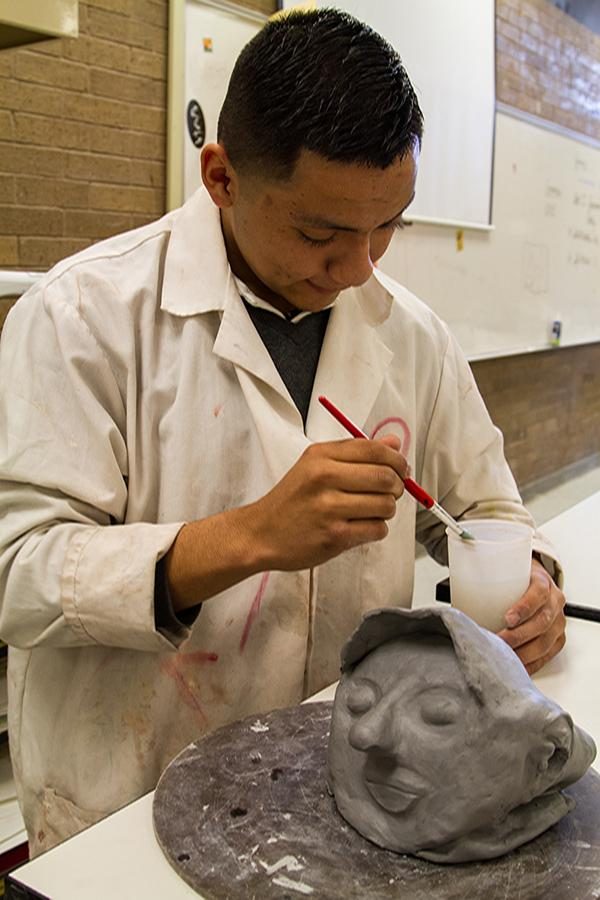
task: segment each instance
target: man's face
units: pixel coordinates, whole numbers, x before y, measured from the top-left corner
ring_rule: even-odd
[[[279,181],[257,176],[236,175],[237,187],[232,206],[222,210],[222,221],[229,259],[234,272],[258,294],[284,312],[292,308],[315,311],[330,305],[343,289],[366,282],[376,261],[380,259],[390,243],[395,227],[401,223],[401,215],[413,198],[418,159],[416,150],[382,170],[355,164],[332,162],[308,151],[303,150],[290,181]]]
[[[500,725],[478,701],[465,683],[450,640],[434,635],[391,640],[369,653],[341,683],[336,697],[329,748],[329,770],[338,808],[352,825],[360,818],[360,832],[377,843],[400,852],[410,852],[444,844],[488,822],[514,800],[515,789],[520,791],[522,775],[512,749],[510,728]]]

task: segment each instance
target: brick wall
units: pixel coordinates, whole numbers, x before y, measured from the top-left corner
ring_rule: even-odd
[[[600,453],[600,343],[525,354],[505,359],[492,359],[473,363],[472,368],[493,420],[504,433],[505,451],[518,483],[524,485],[553,474],[568,465]]]
[[[594,138],[600,141],[600,37],[545,0],[496,0],[497,99],[522,110]]]
[[[80,36],[76,39],[53,40],[0,52],[0,266],[45,269],[59,259],[99,239],[153,219],[164,211],[167,41],[168,0],[80,0]]]
[[[80,34],[77,39],[52,40],[0,52],[0,268],[48,269],[55,261],[104,237],[150,221],[165,212],[168,0],[79,0]],[[241,4],[268,14],[276,9],[276,0],[246,0]]]

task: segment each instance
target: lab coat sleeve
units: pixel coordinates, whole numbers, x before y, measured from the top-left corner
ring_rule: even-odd
[[[535,527],[535,523],[523,504],[513,476],[504,455],[502,434],[492,423],[467,361],[452,336],[448,335],[440,380],[426,439],[420,476],[425,487],[453,517],[463,520],[471,518],[502,518],[522,521]],[[444,525],[428,512],[420,511],[417,516],[417,540],[424,544],[430,555],[443,565],[447,565],[447,544]],[[550,543],[536,530],[532,548],[541,554],[544,565],[560,586],[563,579],[560,562]]]
[[[125,523],[128,466],[126,397],[115,377],[113,366],[80,315],[76,303],[68,303],[42,286],[33,289],[15,305],[6,322],[0,355],[0,483],[2,514],[0,533],[0,637],[20,649],[43,645],[58,647],[100,644],[151,652],[175,647],[190,634],[182,623],[176,633],[158,631],[155,625],[154,598],[156,562],[168,551],[183,523]]]

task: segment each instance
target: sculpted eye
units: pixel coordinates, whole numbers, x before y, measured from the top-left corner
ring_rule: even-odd
[[[461,711],[460,706],[456,701],[448,699],[437,698],[424,699],[421,706],[421,718],[427,724],[438,726],[444,726],[456,723],[459,719]]]
[[[379,698],[377,690],[375,686],[366,682],[354,685],[347,699],[347,706],[350,712],[354,715],[360,715],[369,711],[377,702]]]

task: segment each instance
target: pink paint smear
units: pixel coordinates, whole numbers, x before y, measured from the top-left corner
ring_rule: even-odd
[[[248,614],[240,642],[239,648],[240,654],[243,652],[254,622],[259,615],[262,599],[263,598],[270,574],[269,572],[265,572],[262,576],[258,590],[255,596]]]
[[[203,724],[207,723],[207,718],[199,701],[185,677],[183,670],[192,666],[196,667],[205,663],[218,661],[218,653],[202,651],[193,651],[188,653],[181,653],[164,658],[161,662],[160,668],[163,673],[173,679],[177,687],[182,700],[186,706],[194,710]]]
[[[410,430],[405,420],[399,417],[395,417],[387,417],[377,424],[370,436],[372,440],[375,438],[379,431],[387,425],[391,424],[395,424],[399,425],[403,433],[402,442],[400,450],[405,457],[408,456],[411,440],[411,435]]]

